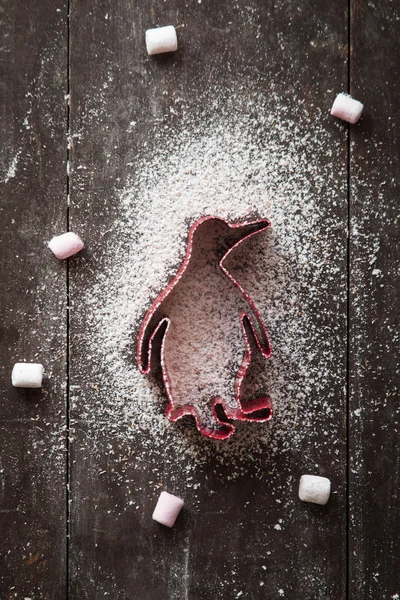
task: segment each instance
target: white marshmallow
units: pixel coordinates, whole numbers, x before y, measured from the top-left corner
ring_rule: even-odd
[[[77,234],[72,232],[68,232],[61,235],[53,237],[53,238],[48,244],[49,249],[54,253],[57,258],[61,259],[65,259],[75,254],[81,250],[84,246],[84,244]]]
[[[148,54],[151,55],[176,51],[178,47],[177,35],[174,26],[170,25],[170,26],[155,28],[147,30],[145,35],[146,39],[146,46]]]
[[[362,113],[364,106],[362,103],[352,98],[348,95],[341,93],[337,95],[331,110],[331,115],[335,116],[352,124],[356,123],[359,119]]]
[[[177,517],[184,504],[183,500],[167,492],[163,491],[160,496],[157,503],[156,507],[153,513],[152,518],[156,521],[168,527],[172,527],[175,523]]]
[[[325,505],[329,500],[331,488],[331,483],[328,478],[311,475],[302,475],[300,479],[299,492],[299,497],[301,501],[316,503],[316,504]]]
[[[35,363],[16,363],[13,368],[12,373],[12,384],[14,387],[33,388],[38,388],[42,387],[43,372],[44,370],[43,365]]]

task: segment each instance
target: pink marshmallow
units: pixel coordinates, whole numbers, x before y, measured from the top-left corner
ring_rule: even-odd
[[[348,95],[341,93],[337,95],[331,110],[331,115],[335,116],[352,124],[356,123],[359,119],[362,113],[364,106],[362,103],[352,98]]]
[[[57,258],[61,259],[65,259],[75,254],[81,250],[84,246],[84,244],[77,234],[72,232],[68,232],[61,235],[53,237],[52,239],[48,244],[49,249],[54,253]]]
[[[160,496],[157,503],[156,507],[153,513],[152,518],[156,521],[168,527],[172,527],[175,523],[177,517],[184,504],[183,500],[173,495],[163,491]]]

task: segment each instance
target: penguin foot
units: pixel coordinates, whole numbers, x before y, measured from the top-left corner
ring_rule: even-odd
[[[265,396],[244,402],[238,409],[232,409],[223,405],[225,411],[228,418],[233,420],[266,422],[270,420],[273,414],[273,408],[269,397]]]
[[[242,412],[246,420],[265,422],[270,420],[273,415],[273,410],[271,402],[269,397],[265,396],[248,401],[242,403]]]
[[[199,432],[207,437],[218,440],[228,439],[234,433],[235,429],[233,425],[227,421],[221,420],[216,408],[217,402],[212,405],[212,411],[206,416],[209,418],[201,418],[195,407],[187,405],[179,408],[173,409],[171,405],[167,406],[166,415],[170,421],[174,422],[187,415],[190,415],[194,417],[196,426]]]

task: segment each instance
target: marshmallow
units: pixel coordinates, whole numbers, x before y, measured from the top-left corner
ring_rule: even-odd
[[[157,28],[147,30],[145,35],[146,39],[146,45],[148,54],[151,55],[176,51],[178,47],[177,33],[173,25]]]
[[[328,501],[331,489],[331,483],[328,478],[311,475],[302,475],[300,479],[299,492],[299,497],[301,501],[316,503],[316,504],[325,505]]]
[[[331,115],[335,116],[352,124],[356,123],[359,119],[363,110],[364,106],[362,103],[352,98],[348,95],[341,93],[337,95],[331,110]]]
[[[157,503],[156,507],[153,513],[152,518],[156,521],[168,527],[173,527],[173,526],[180,511],[184,504],[183,500],[173,495],[163,491],[160,496]]]
[[[54,253],[57,258],[61,259],[65,259],[75,254],[81,250],[84,246],[84,244],[77,234],[72,232],[68,232],[61,235],[53,237],[53,238],[48,244],[49,249]]]
[[[42,387],[43,369],[44,371],[42,364],[32,363],[16,363],[13,368],[12,373],[12,384],[14,387],[33,388],[38,388]]]

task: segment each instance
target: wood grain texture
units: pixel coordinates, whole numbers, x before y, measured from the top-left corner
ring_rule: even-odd
[[[398,124],[400,116],[399,60],[400,42],[399,3],[357,2],[352,3],[351,93],[366,104],[361,122],[351,130],[351,268],[350,409],[350,598],[360,600],[396,598],[400,595],[399,562],[400,512],[399,391],[399,194],[400,140]]]
[[[362,120],[350,129],[328,115],[334,94],[347,88],[347,2],[334,3],[250,0],[246,2],[132,2],[104,0],[70,2],[70,73],[67,61],[67,4],[60,0],[0,2],[1,50],[0,253],[2,265],[0,343],[1,398],[0,409],[0,598],[154,600],[262,599],[393,600],[400,594],[398,537],[400,453],[398,447],[398,247],[399,95],[399,8],[393,3],[352,2],[351,18],[350,92],[366,104]],[[322,168],[329,163],[340,185],[333,190],[321,189],[315,224],[320,232],[313,243],[328,260],[322,276],[296,281],[310,324],[310,372],[321,366],[318,394],[309,398],[312,421],[298,419],[292,440],[279,439],[279,404],[271,428],[271,452],[254,453],[250,441],[240,468],[211,441],[204,458],[151,443],[151,436],[133,428],[129,440],[107,424],[98,399],[107,368],[91,345],[93,307],[105,312],[104,298],[90,291],[103,272],[106,254],[122,231],[121,197],[143,164],[138,157],[158,151],[151,131],[167,127],[173,139],[189,121],[201,128],[214,110],[222,111],[222,101],[212,103],[218,93],[225,102],[247,87],[250,101],[255,91],[280,98],[284,106],[304,105],[306,117],[298,122],[299,131],[309,138],[309,161],[315,162],[315,123],[322,123],[330,143],[318,157]],[[46,240],[67,228],[67,189],[71,190],[70,227],[85,239],[85,251],[70,261],[70,393],[71,397],[70,514],[66,512],[67,264],[57,261],[46,248]],[[265,315],[269,311],[256,300],[264,297],[265,274],[252,271],[252,255],[271,252],[266,238],[240,250],[232,269]],[[298,479],[304,472],[319,473],[332,479],[333,494],[327,507],[302,504],[297,499]],[[145,53],[144,29],[169,23],[177,24],[180,48],[176,54],[149,58]],[[155,524],[150,518],[161,488],[185,497],[186,506],[172,531]],[[14,361],[42,361],[47,373],[43,391],[13,389],[9,378]],[[71,89],[71,177],[67,181],[67,74]],[[347,257],[347,131],[350,135],[350,253]],[[350,332],[346,373],[346,328],[347,258],[350,270]],[[170,425],[196,444],[193,422]],[[346,474],[349,478],[349,536],[346,541]],[[279,332],[272,327],[272,336],[279,365]],[[346,374],[349,378],[349,410],[347,416],[345,392]],[[156,404],[153,417],[161,416],[165,406]],[[313,286],[319,290],[311,302],[308,297]],[[250,138],[259,121],[249,122]],[[95,414],[96,432],[86,411]],[[66,539],[68,515],[71,539]],[[265,379],[275,372],[267,367]]]
[[[320,398],[313,398],[319,423],[303,444],[249,461],[245,474],[233,479],[232,467],[215,457],[194,472],[190,485],[196,485],[197,493],[190,492],[185,474],[187,455],[170,457],[142,447],[142,437],[133,431],[130,442],[99,433],[95,440],[84,411],[91,404],[96,409],[104,366],[87,347],[90,290],[103,263],[103,245],[113,236],[118,236],[119,198],[135,166],[137,150],[147,141],[151,152],[150,127],[167,122],[175,132],[180,130],[180,116],[170,116],[171,101],[180,97],[185,105],[198,108],[198,98],[207,98],[214,87],[233,93],[244,77],[269,95],[272,89],[288,101],[293,98],[309,107],[303,135],[312,130],[320,105],[324,110],[322,120],[333,142],[341,139],[341,150],[336,156],[327,151],[324,161],[334,161],[338,180],[346,181],[346,130],[328,116],[334,92],[347,86],[347,3],[279,2],[272,5],[261,0],[243,3],[221,2],[134,2],[99,0],[90,3],[71,1],[71,228],[86,239],[86,251],[71,266],[71,422],[73,429],[71,477],[70,599],[109,597],[120,600],[268,598],[340,599],[345,597],[346,547],[346,463],[345,440],[346,322],[346,256],[347,200],[345,188],[331,203],[321,198],[320,220],[338,223],[335,236],[320,242],[330,249],[334,266],[321,283],[325,291],[312,309],[316,315],[313,327],[326,331],[326,344],[337,349]],[[335,494],[326,508],[300,504],[296,496],[300,474],[316,470],[332,479]],[[170,23],[179,24],[180,51],[174,55],[149,59],[145,53],[144,34],[146,28]],[[187,498],[185,513],[172,531],[159,527],[150,517],[161,487]],[[332,414],[325,413],[322,403],[326,395],[332,403]],[[131,120],[137,122],[134,136],[128,131]],[[147,451],[147,465],[135,460]],[[309,282],[300,282],[306,296]],[[92,297],[91,302],[103,309],[98,299]]]
[[[1,118],[0,131],[0,234],[1,270],[0,377],[1,381],[0,422],[0,598],[54,599],[64,597],[66,586],[65,552],[66,548],[66,455],[65,438],[66,416],[66,265],[54,259],[45,244],[56,233],[66,229],[66,83],[67,45],[66,6],[62,1],[42,0],[28,3],[0,1],[1,48],[0,53]],[[42,390],[23,390],[11,387],[11,372],[13,364],[20,361],[44,363],[46,379]]]

